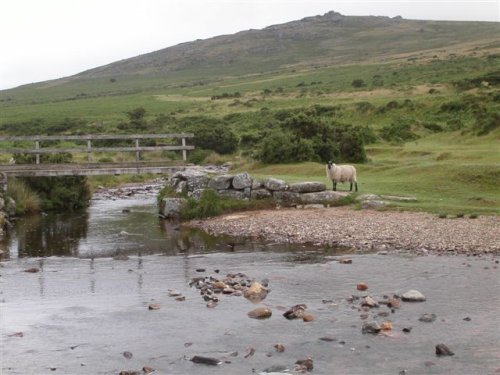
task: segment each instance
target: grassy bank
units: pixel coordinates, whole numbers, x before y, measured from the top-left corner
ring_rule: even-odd
[[[375,145],[368,148],[369,163],[355,165],[358,171],[359,194],[368,193],[405,196],[415,196],[419,201],[410,203],[397,203],[396,207],[411,210],[450,214],[469,213],[500,214],[500,172],[498,142],[500,132],[496,131],[488,136],[480,138],[472,136],[467,137],[459,134],[441,134],[432,136],[399,146],[383,145]],[[323,163],[309,163],[277,165],[265,165],[258,163],[249,163],[237,166],[239,171],[247,171],[253,176],[260,178],[274,176],[290,182],[307,181],[319,181],[331,188],[331,183],[327,180]],[[348,190],[349,184],[339,184],[341,190]]]

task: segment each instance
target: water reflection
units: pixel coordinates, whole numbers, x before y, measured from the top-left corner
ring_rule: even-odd
[[[41,215],[32,215],[16,221],[14,227],[14,233],[9,233],[6,238],[6,246],[9,250],[6,255],[11,258],[18,257],[35,257],[58,256],[78,256],[78,252],[80,240],[87,236],[88,226],[88,214],[85,210],[76,213],[72,213]]]

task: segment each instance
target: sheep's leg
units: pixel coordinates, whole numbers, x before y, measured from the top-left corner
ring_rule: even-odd
[[[336,183],[333,179],[332,184],[333,182],[333,186],[332,190],[335,191],[336,191]]]
[[[356,181],[355,184],[355,192],[358,192],[358,186]]]
[[[350,185],[350,190],[349,190],[351,193],[353,186],[353,184],[351,180]]]

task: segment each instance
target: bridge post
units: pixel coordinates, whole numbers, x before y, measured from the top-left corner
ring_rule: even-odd
[[[87,142],[87,161],[90,163],[92,161],[92,157],[91,154],[92,150],[91,139],[88,139]]]
[[[186,161],[187,159],[187,153],[185,149],[182,150],[183,161]],[[184,147],[186,146],[186,142],[185,138],[182,138],[182,146]]]
[[[140,156],[140,151],[136,151],[136,162],[139,162]],[[137,150],[139,147],[139,139],[135,139],[135,146]]]
[[[40,153],[36,153],[36,164],[40,164]],[[35,149],[38,150],[39,150],[40,147],[39,140],[35,140]]]

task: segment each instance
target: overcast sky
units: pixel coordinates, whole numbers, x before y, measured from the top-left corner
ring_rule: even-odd
[[[500,21],[499,0],[469,1],[451,0],[446,1],[420,0],[366,0],[362,1],[310,0],[0,0],[0,90],[28,83],[43,81],[75,74],[82,71],[184,42],[250,29],[258,29],[271,25],[325,13],[332,10],[348,15],[382,15],[392,17],[398,15],[410,19]]]

